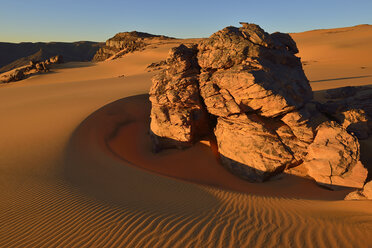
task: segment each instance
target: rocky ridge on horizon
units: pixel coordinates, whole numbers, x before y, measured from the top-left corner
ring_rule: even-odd
[[[3,83],[17,81],[24,79],[32,74],[34,68],[28,66],[34,61],[44,61],[47,63],[48,59],[55,56],[63,56],[64,62],[79,61],[99,61],[118,58],[128,53],[143,49],[153,41],[157,41],[161,42],[165,40],[174,39],[163,35],[155,35],[142,32],[133,31],[131,32],[122,32],[107,40],[106,43],[92,42],[88,42],[84,41],[68,43],[64,42],[53,42],[45,43],[41,42],[33,43],[29,42],[17,43],[8,43],[0,42],[0,52],[2,55],[0,58],[0,72]]]
[[[164,69],[153,78],[153,84],[150,91],[150,100],[152,104],[151,117],[151,130],[155,151],[173,147],[188,147],[208,135],[215,139],[222,164],[240,177],[253,182],[262,182],[277,174],[285,172],[314,178],[319,184],[332,188],[340,186],[362,188],[368,173],[360,161],[360,147],[357,137],[351,133],[350,124],[369,117],[360,112],[357,118],[354,113],[350,114],[349,125],[330,115],[326,105],[321,105],[313,100],[312,90],[302,68],[300,59],[294,55],[298,52],[296,44],[288,34],[278,33],[268,34],[255,24],[242,23],[242,28],[228,27],[219,31],[195,45],[181,45],[171,50]],[[370,135],[368,130],[361,135]]]
[[[107,59],[114,59],[122,56],[128,53],[140,50],[147,46],[149,41],[156,39],[163,40],[173,39],[173,38],[161,35],[156,35],[143,32],[134,31],[130,32],[122,32],[118,33],[114,36],[106,41],[104,46],[99,49],[93,57],[93,61],[103,61]]]

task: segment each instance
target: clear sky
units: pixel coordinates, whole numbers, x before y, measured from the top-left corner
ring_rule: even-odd
[[[14,42],[29,41],[77,41],[81,40],[104,41],[118,32],[134,30],[183,38],[192,37],[207,37],[216,31],[230,25],[239,26],[239,21],[251,22],[258,24],[268,32],[280,31],[285,32],[299,32],[313,29],[341,27],[362,24],[372,24],[372,0],[240,0],[216,0],[212,1],[194,0],[155,0],[151,1],[135,0],[83,0],[0,0],[0,41]]]

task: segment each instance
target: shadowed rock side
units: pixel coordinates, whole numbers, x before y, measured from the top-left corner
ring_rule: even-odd
[[[270,35],[255,24],[242,23],[242,28],[228,27],[203,40],[195,47],[188,48],[183,45],[171,51],[164,70],[154,77],[149,97],[152,103],[151,120],[151,129],[156,150],[172,147],[180,147],[178,142],[184,142],[189,145],[199,140],[202,134],[214,133],[216,139],[221,162],[234,173],[245,179],[255,182],[261,182],[282,171],[295,174],[310,176],[320,183],[330,187],[341,186],[361,188],[368,173],[359,160],[360,153],[358,140],[338,123],[332,121],[325,115],[319,111],[319,104],[313,101],[313,93],[302,68],[301,61],[295,55],[298,51],[295,43],[288,34],[276,33]],[[318,149],[324,150],[318,155]],[[164,139],[168,142],[158,142]]]
[[[153,132],[154,150],[158,151],[164,148],[173,147],[181,147],[188,146],[198,140],[209,132],[207,113],[202,103],[199,91],[198,82],[198,75],[200,72],[200,68],[197,62],[196,55],[196,46],[188,47],[181,45],[172,49],[167,60],[166,68],[158,74],[152,78],[153,83],[150,92],[150,99],[152,103],[151,118],[151,131]]]
[[[113,37],[107,40],[104,46],[99,49],[93,57],[93,61],[103,61],[107,59],[114,59],[122,56],[128,53],[136,51],[142,49],[147,46],[147,42],[155,38],[163,40],[166,39],[173,39],[166,36],[159,35],[155,35],[147,33],[133,31],[131,32],[122,32],[117,34]]]
[[[340,88],[327,90],[325,97],[330,100],[321,106],[321,110],[335,119],[348,131],[354,134],[360,139],[367,139],[372,132],[372,88],[363,86],[358,87],[349,86]]]
[[[0,83],[8,83],[21,80],[38,73],[42,73],[47,72],[49,71],[51,66],[55,64],[59,64],[64,62],[62,57],[61,55],[57,55],[57,56],[52,57],[44,61],[39,62],[37,61],[31,61],[28,65],[17,68],[10,71],[2,74],[0,74]]]

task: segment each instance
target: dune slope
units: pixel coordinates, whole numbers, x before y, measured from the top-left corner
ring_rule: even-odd
[[[302,58],[305,72],[311,83],[313,90],[315,91],[352,85],[372,85],[372,62],[371,58],[372,54],[372,25],[360,25],[352,27],[332,29],[316,30],[300,33],[290,34],[296,42],[300,52],[298,55]]]

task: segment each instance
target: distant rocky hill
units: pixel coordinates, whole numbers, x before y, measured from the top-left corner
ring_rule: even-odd
[[[44,61],[51,57],[58,55],[63,56],[65,62],[76,61],[103,61],[109,58],[113,59],[121,56],[127,53],[139,50],[147,46],[152,40],[164,40],[173,39],[173,38],[161,35],[155,35],[142,32],[133,31],[131,32],[124,32],[118,33],[113,37],[107,40],[106,43],[84,41],[68,43],[64,42],[51,42],[47,43],[41,42],[33,43],[29,42],[15,43],[10,43],[0,42],[0,73],[4,73],[13,69],[27,65],[32,61]]]
[[[119,57],[127,53],[139,50],[147,46],[150,41],[155,39],[164,40],[173,39],[173,38],[161,35],[155,35],[147,33],[141,32],[134,31],[130,32],[122,32],[117,34],[113,37],[107,40],[105,46],[104,46],[98,50],[93,59],[93,61],[103,61],[110,58],[114,59]]]
[[[91,61],[96,52],[105,44],[103,43],[84,41],[74,42],[70,43],[62,42],[53,42],[45,43],[41,42],[33,43],[29,42],[17,43],[8,43],[0,42],[0,73],[1,73],[29,64],[30,61],[43,61],[51,57],[58,55],[62,55],[65,62],[74,61]]]

